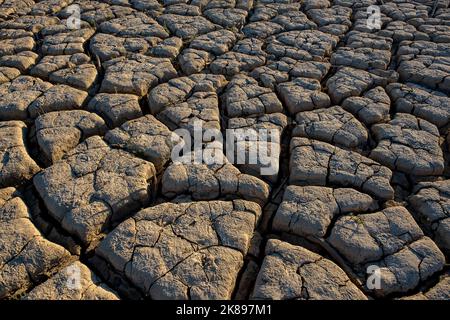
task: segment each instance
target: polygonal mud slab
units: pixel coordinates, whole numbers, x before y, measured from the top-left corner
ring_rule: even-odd
[[[144,38],[155,37],[163,39],[169,36],[168,32],[159,24],[149,16],[142,12],[133,12],[133,14],[109,20],[101,23],[99,27],[99,31],[105,33],[112,34],[119,37],[139,37]]]
[[[262,49],[264,42],[255,38],[247,38],[237,42],[232,51],[226,53],[217,57],[210,65],[210,69],[212,73],[230,76],[237,74],[243,71],[250,71],[265,64],[266,60],[266,54]]]
[[[277,70],[277,64],[272,62],[267,62],[267,66],[263,66],[255,68],[249,75],[255,79],[265,87],[269,88],[273,91],[277,84],[288,81],[289,77],[288,70]]]
[[[363,32],[355,31],[351,31],[345,36],[347,37],[346,42],[346,46],[352,48],[369,48],[381,50],[386,50],[391,51],[392,47],[393,40],[389,37],[384,37],[379,35]]]
[[[312,9],[322,9],[329,8],[331,5],[330,1],[326,0],[304,0],[303,3],[303,7],[305,11],[308,11]]]
[[[24,300],[118,300],[119,298],[116,293],[107,286],[87,267],[78,261],[76,261],[57,273],[48,280],[32,289],[32,290],[23,297]]]
[[[275,183],[278,178],[281,149],[281,141],[284,129],[287,127],[289,119],[283,113],[271,113],[260,116],[243,118],[230,118],[228,121],[226,142],[227,148],[227,156],[232,158],[241,171]]]
[[[422,32],[418,32],[417,28],[411,24],[409,24],[403,21],[390,21],[384,26],[382,30],[378,31],[378,35],[392,39],[394,43],[400,43],[406,40],[428,40],[429,36]]]
[[[439,90],[448,94],[450,93],[450,57],[448,56],[443,57],[427,56],[419,56],[418,58],[409,60],[403,60],[398,67],[398,72],[400,76],[400,80],[403,82],[417,83],[433,90]]]
[[[393,19],[399,21],[407,21],[411,19],[418,18],[428,18],[428,12],[429,8],[418,1],[420,3],[410,3],[406,2],[402,3],[387,3],[380,6],[381,12],[382,12]]]
[[[240,29],[245,23],[248,12],[244,10],[236,8],[215,8],[209,9],[204,11],[203,13],[210,21],[223,27],[229,29]]]
[[[5,55],[0,58],[0,67],[10,67],[18,69],[22,73],[26,73],[36,62],[38,58],[38,54],[30,51],[23,51],[13,55]]]
[[[361,2],[353,3],[354,12],[352,15],[352,23],[353,21],[352,31],[381,35],[381,34],[386,26],[387,25],[392,22],[392,19],[381,13],[380,20],[383,30],[379,30],[377,23],[371,25],[366,22],[369,21],[373,21],[377,22],[377,20],[370,20],[375,12],[375,10],[370,10],[369,6],[375,4],[370,0],[366,2]],[[352,4],[348,3],[339,3],[345,6],[352,6]],[[388,38],[388,35],[382,35]],[[350,31],[346,36],[352,32]]]
[[[139,102],[139,97],[132,94],[116,94],[100,93],[91,99],[87,107],[88,110],[100,114],[105,120],[110,127],[116,127],[121,125],[126,121],[138,118],[143,115]]]
[[[375,73],[377,70],[370,72],[349,67],[342,67],[331,77],[327,81],[326,86],[327,84],[328,93],[333,103],[339,104],[343,99],[354,96],[359,96],[364,92],[377,86],[386,86],[388,83],[396,81],[398,75],[394,72],[382,71]]]
[[[318,25],[320,31],[332,34],[338,36],[344,35],[352,25],[351,18],[352,12],[351,8],[336,5],[329,8],[321,8],[308,10],[307,14],[310,19]]]
[[[3,83],[12,81],[13,79],[17,77],[21,74],[20,70],[19,70],[15,68],[4,67],[0,67],[0,84],[4,84]]]
[[[109,34],[97,33],[90,41],[90,50],[94,56],[98,58],[101,62],[103,62],[129,54],[135,53],[146,54],[152,46],[156,45],[157,41],[153,38],[148,39],[140,38],[125,38],[117,37],[113,35]]]
[[[299,61],[286,57],[276,61],[268,61],[266,66],[259,67],[253,70],[250,75],[262,83],[263,86],[273,89],[275,88],[277,84],[289,81],[290,78],[294,79],[299,77],[302,78],[309,78],[318,80],[322,80],[328,72],[331,66],[329,62],[313,61]]]
[[[70,55],[78,53],[84,53],[84,46],[94,34],[95,30],[91,28],[82,28],[78,30],[56,30],[60,32],[54,32],[52,29],[50,32],[44,39],[41,48],[41,52],[45,55]]]
[[[115,221],[119,221],[149,202],[150,191],[155,174],[155,169],[152,163],[139,159],[124,151],[110,148],[99,136],[94,136],[87,139],[71,151],[67,155],[62,161],[57,162],[34,177],[34,184],[49,211],[50,215],[58,221],[65,230],[87,244],[94,240]]]
[[[41,114],[48,112],[54,111],[76,109],[80,109],[88,95],[86,92],[64,85],[53,85],[38,78],[27,76],[19,76],[12,81],[0,85],[0,119],[5,120],[25,120],[28,118],[35,118]]]
[[[61,21],[57,17],[41,16],[37,16],[25,15],[15,19],[3,22],[0,26],[1,28],[10,29],[21,29],[32,33],[36,33],[40,32],[43,28],[57,24]]]
[[[21,16],[26,14],[30,12],[31,11],[31,7],[35,4],[34,1],[29,0],[25,1],[19,0],[12,0],[7,2],[3,2],[1,7],[0,8],[0,21],[6,20],[14,16]]]
[[[225,53],[229,51],[233,46],[236,41],[236,35],[229,30],[216,30],[200,36],[191,41],[189,45],[189,48],[206,51],[215,55],[220,55]]]
[[[230,117],[253,116],[281,112],[283,111],[283,107],[276,94],[269,89],[259,86],[257,81],[245,75],[236,75],[229,83],[223,96],[226,114]]]
[[[149,0],[130,0],[132,1],[128,1],[133,8],[137,10],[146,12],[149,16],[155,17],[159,15],[163,12],[163,5],[157,1],[155,0],[147,1]]]
[[[290,165],[290,175],[289,180],[291,184],[305,185],[306,184],[323,186],[330,184],[352,187],[372,195],[380,199],[386,200],[393,199],[394,191],[390,184],[392,172],[389,168],[383,166],[378,163],[355,152],[345,150],[326,143],[304,138],[292,138],[290,148],[291,152]]]
[[[253,13],[248,20],[252,22],[257,21],[267,21],[279,15],[282,15],[291,12],[299,12],[301,5],[300,3],[290,3],[286,2],[286,3],[279,2],[279,3],[275,2],[265,1],[261,1],[255,5],[253,11]]]
[[[0,46],[0,57],[8,55],[14,55],[24,51],[32,51],[35,46],[35,42],[33,38],[28,36],[27,37],[13,38],[9,39],[4,37],[2,37],[2,43]]]
[[[132,14],[135,10],[129,7],[117,5],[109,5],[105,3],[97,2],[92,2],[84,3],[84,1],[80,1],[79,3],[81,11],[81,19],[85,21],[94,26],[99,26],[102,22],[116,18],[123,17]],[[63,10],[61,13],[63,16],[68,17],[72,14]]]
[[[2,29],[0,32],[0,39],[4,40],[9,39],[14,39],[30,37],[33,38],[34,35],[33,32],[24,29],[18,28],[20,29],[13,28],[15,27],[9,28],[12,26],[8,26],[8,22],[4,22],[6,23],[1,23]]]
[[[174,163],[169,166],[164,173],[162,179],[162,194],[170,198],[181,195],[190,195],[195,200],[208,200],[237,197],[256,202],[262,206],[268,201],[270,189],[268,185],[259,179],[250,175],[242,173],[234,166],[222,155],[224,163],[210,164],[186,163]]]
[[[27,76],[21,76],[14,79],[13,81],[4,83],[0,86],[0,113],[1,111],[0,119],[5,120],[12,120],[16,119],[25,120],[28,116],[27,109],[33,102],[36,99],[52,87],[52,84],[45,82],[40,79]]]
[[[304,30],[302,31],[291,31],[278,34],[267,39],[267,44],[266,51],[274,61],[275,60],[285,57],[287,57],[303,61],[324,61],[326,57],[330,56],[338,42],[338,38],[329,34],[316,30]]]
[[[186,75],[190,75],[195,73],[199,73],[203,70],[213,61],[214,57],[211,53],[201,50],[186,48],[178,58],[178,62],[181,67],[183,71]]]
[[[185,40],[193,39],[195,37],[209,32],[214,31],[220,28],[219,26],[211,22],[204,17],[200,16],[187,16],[172,14],[165,14],[158,17],[157,20],[161,25],[167,27],[171,33]]]
[[[446,57],[450,57],[450,47],[448,43],[436,43],[428,41],[403,41],[400,45],[398,50],[397,55],[402,56],[408,56],[410,55],[416,57],[423,56]]]
[[[450,300],[450,276],[448,273],[445,275],[440,277],[439,282],[435,285],[427,290],[414,295],[403,298],[405,300]]]
[[[86,100],[88,96],[86,92],[71,87],[66,85],[56,85],[51,88],[45,92],[38,98],[28,107],[28,111],[31,117],[34,118],[41,114],[53,111],[69,110],[76,109],[81,109]]]
[[[27,128],[26,124],[20,121],[7,121],[5,122],[0,122],[0,159],[3,159],[0,163],[0,187],[11,186],[16,186],[22,184],[33,177],[40,169],[40,168],[28,154],[25,144],[25,140],[27,136]]]
[[[171,151],[176,144],[181,143],[180,138],[169,130],[165,125],[160,122],[152,115],[147,115],[137,119],[128,121],[119,127],[108,132],[105,136],[105,140],[112,147],[122,149],[141,157],[153,163],[159,172],[163,167],[171,158]]]
[[[40,149],[44,154],[46,159],[51,163],[61,159],[66,153],[76,147],[82,141],[91,136],[98,135],[103,135],[107,130],[105,123],[98,115],[82,110],[73,110],[67,111],[52,112],[39,116],[35,121],[36,138]]]
[[[342,108],[351,113],[368,126],[375,123],[382,122],[389,119],[390,105],[391,102],[389,97],[383,88],[379,86],[367,91],[360,97],[350,97],[346,99],[342,102]]]
[[[407,210],[403,207],[398,206],[385,209],[379,212],[354,216],[343,216],[337,220],[327,241],[350,263],[355,271],[360,274],[361,279],[365,279],[366,290],[370,291],[377,296],[384,296],[394,293],[405,293],[415,288],[420,283],[442,269],[446,258],[431,239],[423,236],[423,233]],[[372,268],[376,270],[379,277],[379,287],[369,287],[371,283],[369,278],[373,270],[369,272]]]
[[[320,83],[317,79],[301,78],[296,78],[291,81],[282,83],[276,87],[280,97],[291,114],[295,114],[299,112],[322,108],[330,107],[330,98],[326,93],[322,92],[322,88]]]
[[[236,41],[236,35],[232,32],[228,30],[220,30],[216,31],[213,31],[198,37],[191,41],[188,48],[183,51],[179,58],[180,66],[185,73],[189,75],[190,74],[197,73],[204,69],[216,56],[223,54],[229,51]]]
[[[37,76],[47,81],[54,83],[58,83],[70,85],[78,89],[87,90],[93,85],[97,77],[97,70],[90,60],[89,56],[83,53],[79,53],[73,55],[51,56],[44,56],[39,62],[30,72],[31,75]]]
[[[112,265],[112,271],[120,274],[126,278],[146,296],[156,299],[230,299],[233,291],[238,274],[243,265],[243,258],[247,253],[252,235],[261,212],[259,205],[248,201],[237,200],[226,202],[222,201],[179,203],[166,203],[145,209],[121,224],[105,238],[96,250],[96,254]]]
[[[58,12],[65,7],[67,7],[71,2],[72,4],[73,0],[45,0],[34,4],[30,13],[30,14],[35,15],[49,15],[54,14]]]
[[[298,3],[288,4],[274,4],[257,4],[254,10],[254,12],[250,19],[251,22],[246,25],[242,30],[242,31],[246,37],[254,37],[263,39],[276,34],[286,31],[312,29],[316,29],[317,25],[309,19],[303,12],[299,11]]]
[[[449,208],[450,204],[450,180],[443,180],[445,181],[427,182],[419,183],[414,189],[412,194],[409,198],[409,202],[413,212],[421,224],[429,232],[436,243],[445,253],[450,254],[450,212]]]
[[[450,104],[450,98],[446,95],[440,92],[430,90],[416,85],[408,84],[392,83],[386,87],[386,90],[393,102],[397,112],[411,113],[432,123],[438,126],[439,128],[446,125],[450,120],[450,108],[448,107]]]
[[[292,135],[295,136],[319,140],[341,146],[352,148],[362,148],[367,144],[368,136],[367,130],[353,115],[338,106],[334,106],[326,109],[321,109],[310,111],[300,112],[295,116],[296,126],[293,130]]]
[[[110,60],[104,63],[105,75],[101,85],[100,92],[105,93],[117,93],[134,94],[141,97],[147,94],[149,90],[159,83],[165,82],[172,78],[176,77],[177,73],[169,59],[165,58],[158,58],[148,57],[141,54],[133,54],[126,57],[121,57]]]
[[[50,242],[43,238],[39,231],[33,224],[30,217],[29,210],[14,188],[7,188],[5,189],[0,189],[0,287],[0,298],[12,297],[26,291],[36,283],[40,282],[53,272],[65,264],[69,263],[70,253],[62,247]]]
[[[173,79],[152,89],[148,96],[148,104],[152,114],[172,130],[179,128],[187,129],[193,136],[194,132],[194,124],[197,123],[202,126],[204,130],[209,129],[220,130],[220,118],[218,93],[225,86],[227,82],[224,76],[220,75],[202,74],[195,74],[188,77],[182,77]]]
[[[390,50],[382,50],[362,47],[362,48],[341,47],[332,54],[330,62],[334,65],[354,67],[355,68],[365,70],[377,69],[386,70],[390,62],[391,56]]]
[[[398,170],[408,174],[421,176],[434,175],[441,175],[444,170],[444,160],[442,151],[440,147],[440,138],[438,128],[433,124],[427,121],[405,113],[397,113],[392,120],[384,124],[377,124],[371,127],[374,138],[378,143],[376,147],[370,152],[370,157],[378,162],[387,166],[393,170]]]
[[[45,37],[53,35],[62,34],[69,34],[73,36],[79,36],[89,38],[95,31],[88,23],[84,21],[80,21],[79,28],[75,22],[75,26],[73,25],[75,21],[66,20],[60,19],[54,23],[48,23],[51,21],[48,21],[43,28],[39,31],[41,36]],[[49,17],[41,16],[41,18],[51,18]],[[32,18],[39,18],[39,16],[35,16]]]
[[[167,14],[172,14],[188,16],[200,16],[202,12],[202,8],[200,8],[197,3],[197,5],[185,3],[188,1],[178,1],[174,0],[176,1],[165,1],[164,13]]]
[[[284,194],[283,199],[275,215],[273,222],[273,230],[278,231],[285,232],[304,237],[313,236],[321,238],[324,237],[332,221],[337,216],[347,213],[354,213],[371,211],[377,208],[377,202],[370,196],[350,188],[338,188],[334,189],[328,187],[308,186],[303,187],[302,186],[288,186]]]
[[[423,24],[418,26],[418,31],[426,33],[430,38],[431,41],[435,43],[446,43],[450,42],[450,26],[446,25]]]
[[[302,247],[292,245],[288,243],[277,240],[269,240],[265,249],[265,256],[252,295],[252,299],[279,300],[367,300],[366,296],[353,284],[342,269],[331,261]]]
[[[175,59],[178,55],[183,45],[183,44],[182,40],[178,37],[169,37],[171,38],[167,38],[160,42],[155,46],[151,48],[149,53],[153,56],[163,58]]]

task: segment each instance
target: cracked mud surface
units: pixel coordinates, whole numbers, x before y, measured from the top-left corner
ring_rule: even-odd
[[[361,299],[450,299],[450,71],[450,9],[448,1],[421,0],[365,1],[339,0],[158,0],[0,0],[0,299],[114,300],[119,299]],[[252,164],[227,159],[225,144],[234,146],[232,157],[248,156],[252,149],[242,140],[227,140],[226,129],[277,130],[269,142],[267,154],[276,171],[265,174],[266,164],[261,156]],[[172,153],[184,138],[177,129],[186,129],[189,137],[199,135],[196,124],[224,135],[223,146],[211,136],[203,136],[202,149],[226,160],[222,163],[182,163],[173,161]],[[378,5],[381,13],[381,29],[367,28],[367,6]],[[73,5],[79,5],[81,22],[78,29],[69,28]],[[379,269],[380,289],[370,286],[369,267]],[[261,147],[261,141],[249,135],[250,145]],[[195,152],[185,152],[184,158],[196,158]]]

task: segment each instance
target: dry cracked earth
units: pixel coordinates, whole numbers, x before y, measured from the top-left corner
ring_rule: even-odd
[[[450,133],[450,10],[448,1],[298,0],[0,0],[0,299],[450,299]],[[208,129],[259,128],[280,129],[280,136],[273,142],[280,150],[271,155],[279,164],[276,174],[260,175],[261,164],[184,164],[171,161],[175,129],[193,130],[195,120]],[[382,29],[368,28],[368,6],[379,5]],[[369,285],[368,267],[378,267],[381,285],[377,289]],[[79,5],[81,21],[78,30],[67,27],[74,14],[71,5]],[[77,286],[70,286],[74,270],[78,270]],[[214,143],[204,140],[205,149]]]

